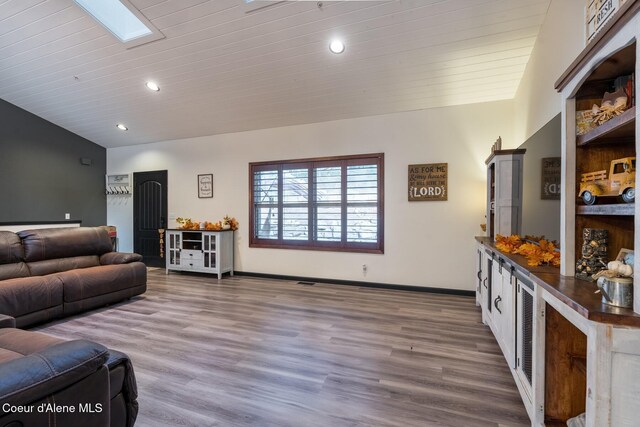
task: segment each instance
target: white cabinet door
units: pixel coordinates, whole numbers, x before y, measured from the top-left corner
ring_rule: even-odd
[[[169,268],[176,267],[181,265],[181,240],[182,232],[168,231],[166,239],[167,239],[167,256],[166,267],[168,272]]]
[[[502,258],[498,255],[494,261],[493,265],[492,282],[492,303],[491,312],[493,331],[496,338],[511,368],[515,368],[515,322],[514,313],[515,295],[514,288],[512,284],[513,280],[512,267]]]
[[[499,258],[495,257],[492,264],[491,291],[491,296],[488,309],[490,314],[490,325],[497,340],[500,344],[502,334],[501,327],[503,322],[502,319],[502,290],[503,284],[502,267],[501,269]]]
[[[482,304],[483,288],[484,264],[484,247],[482,244],[478,244],[476,254],[475,284],[476,286],[476,305],[481,306]]]
[[[534,295],[533,284],[528,284],[517,278],[516,285],[517,310],[516,331],[517,340],[516,345],[516,372],[521,384],[521,390],[524,390],[523,400],[528,410],[533,401],[533,365],[535,333],[535,319],[536,307]]]
[[[516,367],[515,352],[515,298],[515,285],[514,287],[515,278],[512,267],[507,264],[503,264],[502,273],[503,278],[501,300],[498,305],[501,312],[501,333],[502,345],[505,357],[510,367],[514,369]]]

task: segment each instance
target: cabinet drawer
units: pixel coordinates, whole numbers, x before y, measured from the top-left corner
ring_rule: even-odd
[[[200,251],[188,250],[182,250],[181,253],[182,262],[185,263],[189,261],[190,260],[201,260],[202,258],[202,252]]]

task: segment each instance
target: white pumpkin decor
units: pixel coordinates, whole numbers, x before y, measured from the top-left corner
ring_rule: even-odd
[[[612,261],[607,264],[607,269],[614,272],[618,275],[624,277],[629,277],[633,275],[633,268],[631,265],[627,265],[620,261]]]

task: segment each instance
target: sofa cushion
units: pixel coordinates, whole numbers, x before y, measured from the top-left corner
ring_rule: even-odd
[[[73,270],[60,273],[53,275],[61,280],[64,288],[64,302],[73,302],[130,288],[146,284],[146,269],[145,265],[139,262],[117,265],[109,265]]]
[[[95,255],[99,256],[113,250],[113,246],[106,230],[98,227],[79,227],[77,228],[60,228],[25,230],[17,233],[22,240],[25,261],[30,262],[53,259],[90,255]]]
[[[113,252],[102,254],[99,259],[101,265],[120,264],[135,262],[141,262],[144,258],[139,254],[135,253]]]
[[[22,262],[24,257],[23,248],[19,236],[12,232],[6,231],[0,231],[0,264],[7,264]]]
[[[27,277],[31,274],[27,266],[24,262],[16,262],[18,263],[4,264],[0,264],[0,281],[8,279],[23,277]]]
[[[42,260],[28,263],[29,270],[32,276],[41,276],[75,269],[92,267],[100,265],[99,262],[99,257],[96,255],[90,256],[81,256],[66,258]]]
[[[50,346],[64,341],[64,340],[40,333],[26,331],[18,329],[9,328],[7,329],[0,329],[0,363],[6,361],[34,353]]]
[[[52,307],[59,306],[63,304],[63,287],[61,279],[55,276],[46,276],[42,277],[30,277],[11,279],[0,281],[0,305],[2,313],[11,316],[16,317]]]

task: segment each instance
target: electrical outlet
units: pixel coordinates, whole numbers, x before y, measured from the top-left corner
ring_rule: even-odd
[[[65,220],[70,220],[71,218],[71,214],[69,213],[65,213]]]

